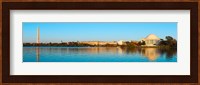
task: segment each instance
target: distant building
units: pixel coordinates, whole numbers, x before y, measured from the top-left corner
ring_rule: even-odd
[[[107,41],[80,41],[79,43],[93,45],[104,45],[108,44],[113,45],[117,45],[117,42],[115,41],[105,42]]]
[[[113,45],[117,45],[117,42],[115,41],[109,41],[111,42],[107,42],[107,44]]]
[[[159,43],[160,39],[160,38],[153,34],[148,35],[145,39],[144,37],[140,42],[145,41],[145,45],[143,46],[155,46]]]
[[[107,43],[108,42],[98,41],[98,45],[106,45]]]
[[[123,45],[123,41],[121,40],[116,43],[119,45]]]
[[[92,45],[98,45],[99,41],[80,41],[79,43]]]

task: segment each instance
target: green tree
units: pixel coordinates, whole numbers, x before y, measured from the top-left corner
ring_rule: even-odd
[[[143,39],[142,41],[139,41],[138,44],[139,46],[144,45],[146,45],[146,43]]]
[[[175,38],[174,40],[174,38],[170,36],[166,36],[166,38],[165,36],[166,40],[160,39],[160,41],[158,45],[161,46],[165,46],[173,48],[176,48],[177,46],[177,42]]]
[[[167,36],[165,37],[168,42],[170,42],[174,40],[173,37],[169,36]]]

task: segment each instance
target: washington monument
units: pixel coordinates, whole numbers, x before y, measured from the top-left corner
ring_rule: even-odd
[[[38,26],[37,31],[37,44],[41,43],[40,42],[40,28]]]

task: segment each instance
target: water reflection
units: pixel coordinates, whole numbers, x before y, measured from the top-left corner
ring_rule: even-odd
[[[39,62],[40,58],[40,51],[39,47],[36,47],[36,61]]]
[[[59,58],[63,61],[62,59],[65,59],[65,61],[69,61],[69,60],[73,62],[73,58],[75,62],[76,61],[77,61],[79,57],[79,62],[84,61],[87,57],[88,62],[93,61],[96,59],[99,59],[95,61],[109,62],[115,62],[113,61],[123,62],[127,62],[125,61],[132,62],[130,61],[137,62],[141,62],[139,61],[146,62],[158,61],[161,62],[169,62],[170,59],[171,61],[172,59],[174,63],[175,61],[176,63],[177,51],[176,49],[168,49],[150,48],[135,48],[131,49],[118,47],[25,47],[23,48],[24,54],[24,61],[27,62],[32,61],[30,57],[31,56],[35,56],[34,55],[30,53],[35,52],[36,54],[36,61],[34,62],[41,62],[45,60],[45,59],[47,60],[51,58],[53,59],[50,61],[55,61],[53,60],[59,61]],[[126,58],[118,58],[122,56]],[[106,59],[107,57],[107,61]],[[173,59],[175,59],[174,61]],[[108,60],[109,59],[111,60]],[[119,60],[116,60],[117,59]]]
[[[148,58],[150,61],[154,61],[155,60],[159,57],[167,56],[166,57],[166,59],[169,59],[177,56],[177,49],[175,48],[139,48],[127,49],[128,48],[124,49],[125,52],[124,53],[128,54],[132,53],[130,54],[137,54],[138,53],[143,56]]]
[[[153,48],[142,48],[144,49],[141,49],[145,51],[141,51],[141,55],[145,56],[146,57],[151,61],[153,61],[157,59],[160,55],[159,51],[157,50],[159,49]]]

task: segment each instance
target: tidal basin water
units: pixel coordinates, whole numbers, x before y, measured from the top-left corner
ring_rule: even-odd
[[[150,48],[135,48],[131,49],[118,47],[23,47],[23,62],[177,62],[177,50],[175,49],[168,49]]]

